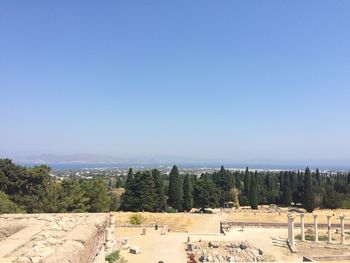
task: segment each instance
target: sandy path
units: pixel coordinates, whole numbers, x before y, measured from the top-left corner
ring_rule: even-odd
[[[122,250],[121,255],[130,263],[146,263],[144,262],[156,263],[161,260],[167,263],[173,263],[186,262],[187,260],[185,251],[185,247],[186,235],[184,234],[170,233],[166,235],[161,235],[159,230],[155,230],[152,228],[147,228],[147,235],[141,235],[142,228],[122,228],[116,230],[116,235],[120,237],[128,237],[130,245],[134,245],[139,246],[141,250],[141,254],[137,254],[137,255],[129,253],[127,250]]]

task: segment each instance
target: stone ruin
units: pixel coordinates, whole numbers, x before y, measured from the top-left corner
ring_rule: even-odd
[[[110,253],[115,249],[116,243],[114,236],[114,227],[115,219],[113,215],[103,213],[93,214],[82,213],[80,214],[26,214],[4,215],[0,215],[0,262],[23,263],[63,263],[67,262],[76,263],[105,263],[105,256]]]
[[[199,262],[259,262],[264,261],[263,251],[252,246],[246,241],[212,241],[208,242],[200,241],[202,242],[187,243],[187,253],[189,254],[194,253]]]

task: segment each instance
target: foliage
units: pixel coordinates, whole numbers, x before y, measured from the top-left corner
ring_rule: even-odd
[[[305,208],[307,212],[312,212],[315,208],[315,200],[313,183],[311,174],[309,168],[307,167],[305,171],[304,186],[303,203],[303,207]]]
[[[336,209],[341,207],[342,205],[342,195],[334,191],[332,187],[329,185],[327,185],[326,188],[326,193],[323,199],[323,206],[330,209]]]
[[[131,224],[136,225],[138,225],[142,224],[142,223],[144,219],[142,215],[138,213],[131,215],[129,219]]]
[[[171,207],[167,207],[165,211],[167,213],[176,213],[179,211],[176,209]]]
[[[200,179],[199,179],[194,187],[194,202],[196,206],[200,208],[204,211],[205,209],[209,207],[214,208],[218,206],[219,202],[219,191],[213,180],[208,176],[206,175],[202,175]]]
[[[173,207],[179,211],[183,211],[183,180],[182,175],[179,174],[179,171],[176,165],[174,165],[169,175],[169,188],[168,192],[169,200],[169,206]]]
[[[113,252],[106,256],[105,259],[109,263],[113,263],[117,261],[118,259],[119,261],[117,262],[123,263],[127,263],[127,259],[126,261],[121,255],[120,257],[120,252],[118,251],[113,251]]]
[[[59,180],[51,175],[50,168],[46,166],[38,166],[30,168],[20,166],[15,164],[9,159],[0,159],[0,189],[1,195],[0,212],[56,213],[61,212],[102,212],[122,210],[135,212],[144,211],[154,212],[159,211],[175,212],[184,210],[188,211],[193,207],[204,209],[210,207],[223,207],[226,201],[232,201],[236,204],[257,208],[259,204],[266,204],[289,205],[293,203],[305,207],[310,213],[317,206],[333,209],[338,208],[350,208],[350,174],[342,172],[337,173],[320,171],[312,172],[307,167],[305,172],[283,171],[279,172],[267,171],[260,171],[250,172],[248,168],[244,171],[237,171],[227,170],[223,166],[218,170],[211,173],[206,173],[199,176],[191,174],[182,175],[176,166],[172,167],[169,177],[157,170],[144,170],[134,173],[131,168],[126,176],[86,179],[74,178]],[[122,185],[126,188],[115,188]]]
[[[167,199],[165,192],[165,179],[163,173],[162,175],[158,169],[153,169],[152,172],[151,171],[154,180],[155,188],[155,195],[156,197],[154,210],[158,212],[163,211],[164,211],[166,207],[166,203]]]
[[[350,209],[350,197],[347,198],[342,201],[342,206],[341,207],[345,209]]]
[[[88,212],[108,212],[110,208],[111,200],[110,196],[108,194],[108,188],[105,182],[100,178],[94,178],[94,179],[82,181],[81,185],[87,199]]]
[[[250,187],[250,192],[249,190],[250,196],[250,205],[252,209],[258,209],[258,194],[257,183],[256,174],[255,174],[251,176]]]
[[[20,208],[17,204],[10,200],[8,196],[3,192],[0,191],[0,214],[9,213],[23,213],[24,211],[24,210]]]
[[[117,188],[110,191],[109,194],[111,200],[110,211],[118,211],[120,209],[121,203],[121,197],[124,192],[124,188]]]
[[[59,205],[59,211],[66,212],[85,212],[89,210],[89,205],[88,207],[89,199],[86,194],[79,181],[74,179],[66,179],[61,183],[62,187],[62,197],[61,201]]]
[[[163,198],[159,198],[159,189],[156,189],[155,177],[153,177],[150,171],[145,171],[141,172],[137,172],[129,182],[127,180],[125,192],[122,196],[122,202],[121,209],[128,211],[149,211],[153,212],[160,208],[159,204],[162,203],[159,201]]]
[[[109,262],[109,263],[113,263],[120,258],[119,251],[113,251],[113,252],[106,256],[105,260]]]
[[[233,205],[235,208],[239,208],[240,206],[238,197],[240,192],[239,191],[238,189],[234,187],[235,188],[231,188],[230,191],[230,196],[233,203]]]
[[[288,172],[286,172],[283,174],[284,178],[283,190],[282,199],[283,204],[287,206],[291,205],[292,201],[293,201],[292,198],[291,184],[291,180],[290,176]]]
[[[305,240],[308,241],[315,241],[315,235],[309,234],[305,234]],[[326,241],[328,240],[328,236],[326,235],[319,235],[318,238],[319,241]],[[301,240],[301,234],[299,234],[295,236],[295,239],[300,240]],[[332,240],[335,240],[335,238],[332,238]]]
[[[188,174],[187,173],[184,179],[183,192],[184,193],[183,200],[183,207],[185,211],[190,211],[193,207],[193,181],[192,177]]]

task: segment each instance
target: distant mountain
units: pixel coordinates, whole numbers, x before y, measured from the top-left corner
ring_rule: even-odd
[[[14,160],[18,163],[27,164],[67,164],[136,164],[159,165],[165,164],[186,163],[196,163],[203,162],[203,160],[196,160],[192,158],[187,158],[175,156],[164,156],[166,155],[153,156],[143,157],[145,156],[129,157],[117,157],[109,155],[92,154],[88,153],[82,154],[58,155],[47,154],[31,156]]]
[[[289,169],[293,170],[298,169],[304,170],[307,165],[312,169],[316,169],[316,167],[327,170],[337,169],[338,170],[350,170],[350,160],[330,160],[326,161],[314,160],[309,160],[304,162],[280,161],[274,162],[267,160],[262,161],[254,160],[238,162],[233,162],[225,160],[199,159],[178,156],[164,155],[145,156],[123,157],[119,157],[108,155],[85,153],[82,154],[57,155],[49,154],[37,155],[24,158],[12,158],[16,163],[26,165],[35,165],[46,164],[53,167],[76,167],[125,166],[144,166],[151,167],[176,164],[180,166],[195,167],[219,167],[223,165],[227,168],[243,168],[249,165],[249,168],[280,169]]]
[[[17,160],[17,162],[22,163],[45,164],[53,164],[82,163],[80,164],[89,163],[117,163],[121,162],[126,161],[126,158],[117,158],[112,156],[106,155],[92,154],[87,153],[83,154],[60,155],[43,154],[43,155],[30,156],[27,158]]]

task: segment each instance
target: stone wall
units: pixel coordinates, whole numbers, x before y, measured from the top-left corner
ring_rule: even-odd
[[[0,262],[35,263],[35,262],[50,263],[62,263],[66,262],[83,263],[100,263],[105,262],[104,258],[105,256],[104,245],[106,242],[106,229],[110,228],[110,215],[105,213],[93,214],[82,213],[80,214],[27,214],[5,215],[0,215],[0,229],[12,229],[16,231],[5,231],[0,242]]]

